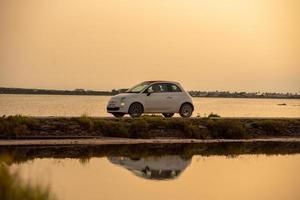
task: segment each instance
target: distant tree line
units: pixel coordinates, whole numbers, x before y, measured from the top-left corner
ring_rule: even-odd
[[[189,91],[190,95],[194,97],[213,97],[232,98],[275,98],[280,99],[284,98],[289,99],[300,99],[300,94],[294,93],[278,93],[262,92],[264,93],[258,92],[239,92],[219,91],[209,91],[211,92],[203,91]]]
[[[69,90],[55,90],[37,89],[33,89],[15,88],[0,88],[0,94],[29,94],[44,95],[42,94],[49,95],[96,95],[105,96],[114,95],[120,93],[124,91],[124,89],[119,90],[105,91],[97,91],[81,89]]]
[[[0,94],[21,94],[52,95],[85,95],[106,96],[110,96],[125,92],[126,92],[127,89],[114,89],[110,91],[97,91],[81,89],[69,90],[57,90],[35,89],[13,88],[8,88],[0,87]],[[211,97],[234,98],[266,98],[289,99],[300,99],[300,94],[294,93],[268,93],[252,92],[254,93],[248,92],[240,92],[218,91],[189,91],[190,95],[193,97]]]

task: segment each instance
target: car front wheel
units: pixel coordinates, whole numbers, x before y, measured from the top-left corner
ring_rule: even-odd
[[[187,118],[191,117],[192,113],[193,113],[193,109],[192,105],[188,104],[189,103],[184,103],[181,107],[179,113],[181,117]]]
[[[141,116],[143,112],[143,106],[139,103],[135,103],[131,104],[129,108],[129,113],[128,111],[129,115],[133,118],[136,118]]]
[[[175,113],[162,113],[163,116],[167,118],[171,118],[174,114]]]

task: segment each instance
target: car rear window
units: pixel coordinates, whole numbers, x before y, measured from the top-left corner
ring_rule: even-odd
[[[181,92],[181,90],[177,85],[173,84],[167,84],[168,86],[168,92]]]
[[[154,92],[154,93],[158,93],[173,92],[181,92],[181,90],[177,85],[169,83],[157,83],[152,85],[146,90],[150,90]]]

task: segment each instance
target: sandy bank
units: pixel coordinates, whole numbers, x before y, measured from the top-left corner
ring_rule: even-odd
[[[133,144],[189,144],[193,143],[197,144],[214,143],[240,143],[263,142],[277,142],[300,143],[300,138],[273,138],[251,139],[193,139],[169,139],[165,138],[159,139],[139,139],[117,138],[93,138],[89,139],[35,139],[19,140],[21,139],[15,140],[0,140],[0,146],[49,146],[53,145],[57,146],[64,145],[110,145]]]

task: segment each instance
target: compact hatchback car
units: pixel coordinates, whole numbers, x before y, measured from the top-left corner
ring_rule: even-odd
[[[126,114],[129,114],[133,118],[141,116],[144,113],[162,113],[166,117],[172,117],[175,113],[179,113],[181,117],[185,117],[186,118],[191,116],[193,112],[194,108],[191,96],[182,88],[180,84],[176,82],[164,81],[147,81],[139,84],[135,86],[123,93],[113,96],[109,101],[107,107],[107,112],[112,114],[116,117],[122,117]]]

